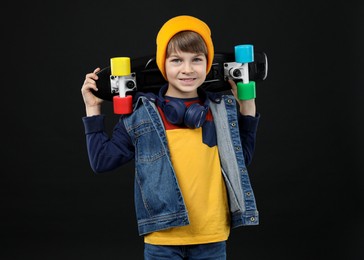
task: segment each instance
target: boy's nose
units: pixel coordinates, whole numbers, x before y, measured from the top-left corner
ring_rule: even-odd
[[[184,62],[183,71],[185,73],[192,73],[194,71],[193,68],[192,64],[188,62],[186,62],[185,64]]]

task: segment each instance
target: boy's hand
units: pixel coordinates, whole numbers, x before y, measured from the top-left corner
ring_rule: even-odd
[[[103,100],[97,97],[93,94],[91,90],[97,91],[98,89],[97,88],[96,81],[98,77],[96,73],[100,71],[100,68],[97,68],[91,73],[86,74],[85,78],[81,91],[85,105],[86,109],[86,112],[87,116],[98,115],[101,113],[101,105],[103,101]]]
[[[231,86],[232,89],[231,90],[235,98],[239,104],[240,109],[240,113],[243,115],[247,115],[255,117],[256,113],[256,110],[255,99],[245,100],[241,100],[238,98],[237,89],[236,83],[233,80],[229,79],[228,81]]]

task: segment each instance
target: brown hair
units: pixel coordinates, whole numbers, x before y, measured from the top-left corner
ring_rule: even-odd
[[[166,57],[170,57],[168,56],[173,52],[180,51],[194,53],[203,53],[206,57],[207,59],[208,51],[206,45],[203,39],[198,33],[191,31],[181,31],[174,35],[169,42],[167,48],[166,53]]]

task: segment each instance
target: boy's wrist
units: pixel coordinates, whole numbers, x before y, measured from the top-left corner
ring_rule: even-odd
[[[100,115],[101,113],[101,106],[86,106],[86,114],[87,116],[91,116]]]
[[[255,117],[256,113],[256,110],[255,99],[248,99],[250,100],[239,101],[240,109],[239,111],[241,115],[247,116],[251,116]]]

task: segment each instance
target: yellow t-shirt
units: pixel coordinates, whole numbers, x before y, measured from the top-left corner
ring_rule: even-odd
[[[227,240],[230,231],[228,202],[226,190],[221,170],[217,146],[210,147],[202,142],[202,128],[192,129],[184,127],[180,128],[167,122],[162,114],[166,128],[166,133],[172,162],[188,213],[190,225],[172,228],[151,233],[145,236],[145,243],[160,245],[180,245],[199,244],[215,242]],[[212,120],[211,112],[208,117],[208,120]]]

